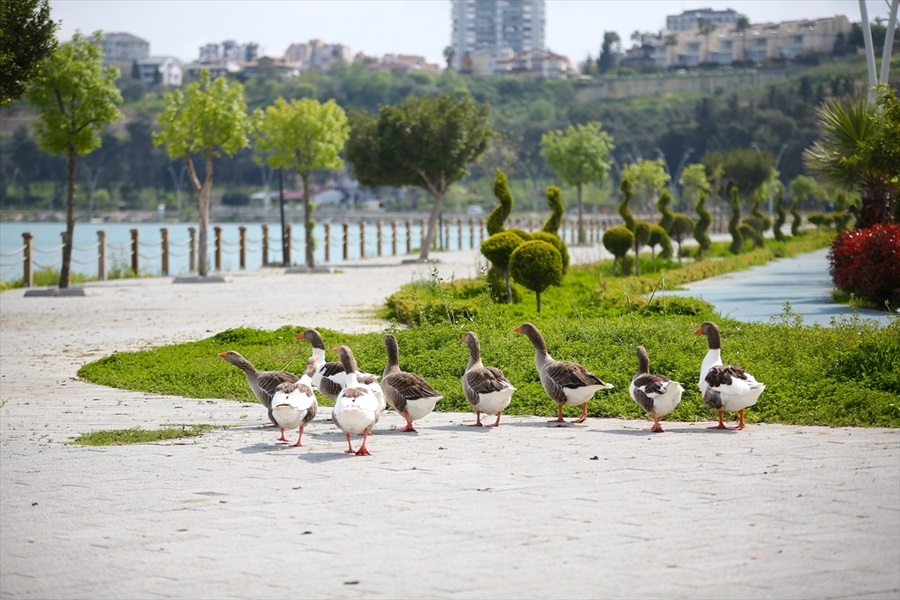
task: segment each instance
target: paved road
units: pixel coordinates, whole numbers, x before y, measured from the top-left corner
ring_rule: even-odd
[[[396,432],[403,419],[387,412],[370,442],[371,458],[344,455],[344,440],[327,420],[314,421],[300,449],[279,447],[259,405],[124,392],[76,380],[80,364],[111,353],[198,338],[235,326],[273,328],[288,323],[355,331],[381,331],[370,311],[401,283],[431,275],[432,267],[369,261],[367,269],[349,266],[334,274],[284,275],[279,269],[233,275],[227,284],[173,284],[163,279],[122,281],[91,285],[85,298],[24,298],[21,290],[0,293],[0,598],[496,598],[670,597],[675,598],[899,598],[900,588],[900,434],[897,430],[750,425],[743,433],[708,431],[705,423],[669,423],[666,434],[649,435],[643,421],[589,419],[583,426],[551,427],[539,418],[505,417],[499,429],[469,429],[472,414],[436,413],[421,421],[417,435]],[[200,422],[233,425],[191,441],[88,449],[66,443],[78,433],[98,429]],[[436,276],[470,277],[479,271],[477,253],[441,254]],[[575,261],[597,259],[596,249],[576,249]]]

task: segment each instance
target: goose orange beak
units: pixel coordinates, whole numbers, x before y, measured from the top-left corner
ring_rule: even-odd
[[[701,328],[697,328],[694,333],[696,335],[702,335],[702,331]]]
[[[521,326],[517,326],[513,331],[520,334],[522,333],[521,328]]]

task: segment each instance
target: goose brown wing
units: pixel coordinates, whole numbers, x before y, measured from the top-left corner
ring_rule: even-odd
[[[558,361],[554,362],[547,366],[547,373],[560,387],[567,388],[578,388],[593,385],[603,385],[602,381],[584,367],[576,363]]]

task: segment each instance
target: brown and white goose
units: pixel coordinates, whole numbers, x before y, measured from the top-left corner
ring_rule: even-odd
[[[462,386],[466,398],[476,413],[476,422],[470,426],[482,427],[481,413],[498,416],[493,425],[488,425],[495,427],[499,425],[502,413],[510,404],[512,395],[516,388],[512,386],[500,369],[484,366],[481,358],[480,343],[477,335],[470,330],[461,338],[460,342],[467,344],[470,357],[464,374],[462,378]]]
[[[318,357],[310,357],[307,362],[305,370],[299,381],[292,383],[284,382],[277,387],[271,403],[273,416],[282,433],[278,441],[289,442],[285,437],[285,429],[291,429],[298,428],[299,432],[298,440],[293,446],[298,447],[302,446],[302,437],[305,427],[316,415],[318,408],[318,404],[311,385],[311,378],[317,367]]]
[[[348,445],[347,453],[354,453],[359,456],[371,455],[366,446],[367,438],[378,419],[381,411],[379,401],[372,389],[357,382],[355,374],[357,370],[356,363],[351,350],[345,346],[340,346],[338,352],[347,375],[347,386],[338,394],[332,412],[332,419],[336,426],[344,432]],[[363,435],[363,443],[356,452],[352,448],[351,435]]]
[[[346,386],[346,375],[341,362],[326,361],[324,341],[320,333],[314,329],[308,329],[297,336],[296,340],[308,341],[312,346],[312,356],[320,358],[317,370],[312,379],[312,386],[328,399],[335,400],[340,392]],[[356,380],[367,383],[377,382],[377,376],[368,373],[358,372]]]
[[[357,385],[365,387],[372,391],[379,403],[378,412],[376,416],[376,423],[379,418],[386,407],[386,404],[383,391],[375,376],[370,374],[359,371],[355,357],[349,347],[345,346],[341,346],[333,350],[339,358],[347,376],[347,381],[349,381],[349,374],[353,374]],[[352,370],[347,370],[347,365],[351,366]]]
[[[706,335],[708,342],[708,351],[702,362],[698,384],[704,403],[710,408],[717,410],[718,416],[718,424],[710,429],[726,429],[723,420],[723,411],[739,412],[739,424],[732,429],[741,430],[745,427],[744,412],[746,408],[755,404],[766,386],[757,381],[754,376],[738,365],[724,365],[721,358],[721,341],[719,329],[715,323],[707,321],[699,326],[694,335]]]
[[[629,387],[629,392],[634,401],[654,419],[654,424],[648,431],[655,432],[664,432],[659,419],[673,411],[680,402],[683,391],[682,383],[670,380],[666,375],[651,374],[649,370],[649,359],[644,346],[638,346],[636,352],[639,364],[638,370]]]
[[[406,426],[398,431],[415,432],[413,422],[421,419],[434,410],[436,404],[443,396],[435,390],[419,375],[403,371],[399,368],[399,348],[395,337],[388,333],[384,338],[384,344],[387,355],[387,363],[383,372],[381,386],[387,403],[406,419]]]
[[[269,419],[272,423],[277,425],[272,413],[271,402],[276,390],[281,383],[294,383],[300,380],[295,374],[285,371],[257,371],[253,364],[236,351],[228,351],[217,354],[227,362],[241,369],[245,374],[249,385],[254,395],[267,410]]]
[[[582,405],[582,415],[572,423],[583,423],[587,417],[588,403],[596,391],[603,389],[612,389],[614,385],[604,382],[581,365],[573,362],[556,361],[549,354],[544,339],[536,327],[530,323],[524,323],[513,330],[528,337],[535,349],[535,364],[543,387],[548,396],[558,404],[558,418],[550,422],[555,423],[564,423],[563,406],[567,404],[574,405]]]

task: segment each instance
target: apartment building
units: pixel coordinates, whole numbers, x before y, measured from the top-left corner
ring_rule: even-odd
[[[125,65],[130,66],[134,61],[149,58],[150,43],[129,33],[121,32],[111,32],[103,34],[99,43],[103,51],[105,65]],[[98,38],[91,38],[96,42]]]
[[[459,71],[475,52],[485,48],[510,49],[516,56],[532,50],[539,50],[545,48],[545,33],[546,13],[545,0],[452,0],[451,11],[452,22],[451,45],[454,51],[452,67]]]
[[[285,62],[296,64],[302,70],[314,68],[324,72],[343,64],[350,64],[353,60],[353,53],[351,47],[340,44],[327,44],[319,39],[314,39],[306,43],[294,43],[289,46],[284,55]]]
[[[136,61],[140,78],[149,89],[159,86],[168,87],[179,87],[183,84],[185,69],[181,61],[174,57],[168,56],[151,56]]]
[[[714,10],[710,8],[697,9],[684,11],[679,15],[666,16],[666,29],[673,32],[682,31],[686,31],[699,28],[700,20],[707,20],[717,27],[725,27],[734,26],[740,16],[734,9]]]

